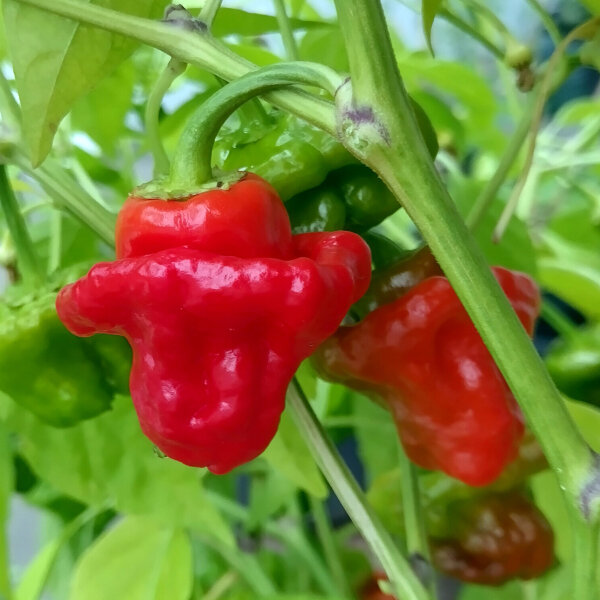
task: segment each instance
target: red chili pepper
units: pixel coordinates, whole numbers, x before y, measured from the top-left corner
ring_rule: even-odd
[[[391,411],[407,454],[416,464],[429,469],[438,469],[471,485],[485,485],[493,482],[515,455],[524,429],[521,415],[514,397],[447,279],[439,275],[423,281],[398,299],[375,310],[355,326],[343,327],[320,348],[314,359],[316,367],[325,378],[343,383],[382,399]],[[525,328],[531,334],[539,306],[539,292],[533,280],[526,275],[494,267],[495,275]]]
[[[450,508],[454,532],[450,538],[431,541],[432,559],[435,566],[444,573],[466,582],[490,585],[499,585],[513,578],[528,579],[538,577],[554,564],[554,536],[550,525],[544,516],[530,500],[519,492],[512,491],[507,493],[492,495],[485,498],[463,501]]]
[[[349,308],[366,290],[370,277],[370,252],[360,236],[347,232],[315,233],[291,236],[289,221],[278,216],[284,207],[268,185],[254,176],[224,192],[195,196],[189,201],[134,201],[127,204],[119,222],[120,254],[133,256],[94,266],[87,276],[61,290],[56,302],[59,316],[71,332],[82,337],[100,332],[126,336],[135,354],[129,384],[143,432],[167,455],[190,466],[207,466],[213,473],[223,473],[259,455],[274,437],[284,405],[286,389],[300,362],[336,329]],[[262,239],[263,218],[269,218],[269,239]],[[225,199],[229,200],[234,218],[230,221]],[[259,205],[260,219],[253,215]],[[243,219],[244,206],[248,211],[247,220]]]
[[[292,256],[291,226],[284,206],[273,187],[268,182],[249,172],[243,178],[226,189],[215,189],[194,195],[184,200],[173,200],[147,199],[130,196],[124,204],[118,216],[116,227],[116,258],[140,256],[170,248],[184,246],[224,255],[251,258],[267,256],[287,259]]]

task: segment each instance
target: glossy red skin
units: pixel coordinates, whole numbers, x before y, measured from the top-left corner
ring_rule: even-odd
[[[369,283],[371,267],[369,248],[358,235],[346,232],[300,234],[292,239],[292,259],[231,257],[192,248],[181,247],[95,265],[86,276],[60,291],[56,304],[59,317],[72,333],[85,337],[99,332],[126,336],[132,347],[134,356],[130,380],[132,398],[144,433],[168,456],[190,466],[207,466],[213,473],[223,473],[258,456],[274,437],[284,405],[287,387],[300,362],[336,329],[351,305],[364,293]]]
[[[434,565],[442,572],[462,581],[488,585],[499,585],[514,578],[529,579],[538,577],[554,565],[554,536],[550,525],[544,516],[531,501],[517,491],[495,495],[475,501],[465,501],[453,518],[456,534],[451,539],[431,540],[431,552]]]
[[[400,298],[377,309],[355,326],[343,327],[320,348],[314,359],[317,368],[325,378],[343,383],[382,399],[391,411],[407,454],[417,464],[428,469],[438,469],[472,486],[482,486],[492,483],[515,456],[524,431],[522,418],[515,399],[446,277],[436,276],[426,279]],[[538,287],[527,275],[495,267],[495,275],[528,333],[532,332],[540,301]]]
[[[218,254],[249,258],[264,257],[291,258],[293,253],[292,234],[288,216],[284,206],[273,187],[258,176],[247,172],[239,182],[233,184],[227,189],[216,189],[192,196],[184,200],[173,200],[145,199],[132,196],[127,199],[118,215],[116,227],[116,257],[122,258],[146,255],[173,247],[185,246]]]

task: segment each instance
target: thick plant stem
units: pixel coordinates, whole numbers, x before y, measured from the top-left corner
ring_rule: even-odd
[[[304,62],[292,62],[272,65],[250,73],[224,86],[203,103],[190,119],[180,139],[172,164],[169,184],[169,188],[174,191],[187,189],[191,191],[212,179],[211,157],[214,140],[219,130],[229,115],[247,101],[261,94],[286,85],[301,84],[319,86],[334,96],[341,82],[341,77],[334,71],[321,65]]]
[[[402,555],[379,520],[370,508],[362,491],[340,456],[326,435],[297,382],[293,381],[288,390],[288,400],[293,416],[305,439],[310,450],[326,478],[355,525],[381,563],[389,578],[398,597],[404,600],[426,600],[430,597],[415,575],[407,561]]]
[[[582,511],[582,491],[599,470],[593,455],[567,411],[561,397],[514,312],[491,273],[483,255],[456,209],[431,161],[412,117],[405,89],[397,69],[380,3],[375,0],[335,0],[349,56],[354,83],[353,95],[348,89],[346,103],[342,102],[342,126],[347,148],[378,172],[404,206],[426,240],[469,314],[518,400],[530,426],[538,439],[566,495],[571,511]],[[597,519],[597,505],[587,518]]]
[[[43,271],[40,264],[19,205],[10,184],[4,164],[0,164],[0,204],[17,254],[20,274],[26,283],[32,285],[41,285],[44,280]]]
[[[208,71],[228,81],[234,80],[251,71],[256,70],[257,66],[237,55],[207,32],[189,31],[162,23],[129,15],[95,5],[72,0],[54,0],[50,3],[46,0],[16,0],[22,3],[37,7],[55,14],[88,24],[141,41],[187,63]],[[272,92],[264,96],[266,100],[279,107],[334,135],[336,131],[335,113],[332,104],[327,100],[304,91],[292,89]]]

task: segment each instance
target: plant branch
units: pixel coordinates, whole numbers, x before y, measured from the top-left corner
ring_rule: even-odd
[[[562,36],[555,22],[538,0],[526,0],[538,15],[543,24],[555,45],[559,45],[561,41]]]
[[[546,66],[546,70],[537,95],[530,129],[531,135],[524,166],[520,176],[502,213],[494,231],[494,241],[499,242],[512,216],[516,210],[521,194],[527,183],[534,159],[537,140],[537,135],[542,119],[544,106],[553,86],[555,74],[559,62],[562,58],[565,51],[572,41],[590,35],[598,30],[600,26],[600,16],[587,21],[569,33],[556,48]]]
[[[485,215],[493,203],[499,191],[506,179],[511,169],[521,150],[530,130],[536,104],[537,93],[531,99],[521,118],[517,127],[510,139],[508,144],[502,156],[499,164],[493,176],[488,182],[475,201],[466,219],[467,224],[472,231],[476,230],[480,225]]]
[[[324,567],[320,557],[302,535],[290,531],[273,522],[266,522],[263,527],[265,533],[283,542],[296,557],[302,561],[311,572],[315,580],[326,594],[335,595],[337,591],[329,573]],[[250,522],[248,510],[235,502],[207,489],[206,494],[217,507],[227,516],[233,520],[246,524]]]
[[[114,231],[116,216],[96,201],[73,181],[63,170],[62,166],[51,159],[47,159],[39,168],[34,169],[25,155],[20,150],[15,150],[5,158],[9,162],[15,165],[39,183],[53,201],[55,206],[65,209],[95,232],[109,245],[114,246]]]
[[[206,31],[188,31],[167,23],[163,23],[133,16],[92,4],[84,3],[73,0],[54,0],[50,3],[45,0],[15,0],[43,10],[135,39],[165,52],[171,56],[210,72],[228,81],[236,79],[259,67],[237,55],[226,46],[214,38]],[[331,102],[304,91],[291,89],[273,92],[264,96],[266,100],[279,107],[334,135],[336,131],[335,113]]]
[[[289,18],[287,14],[285,5],[283,0],[273,0],[275,9],[276,16],[281,34],[286,54],[288,60],[296,61],[299,59],[298,52],[293,30]]]
[[[320,468],[353,522],[383,566],[399,598],[406,600],[426,600],[430,597],[413,572],[410,566],[394,544],[388,533],[369,506],[363,492],[323,430],[321,425],[311,408],[298,383],[294,380],[288,389],[288,400],[294,419]]]
[[[44,281],[44,275],[41,266],[19,205],[7,175],[5,164],[0,164],[0,204],[18,257],[19,271],[25,282],[33,286],[40,286]]]
[[[337,585],[339,591],[344,597],[351,598],[352,592],[336,547],[329,520],[324,508],[324,503],[319,499],[309,494],[309,498],[311,509],[311,513],[314,519],[317,534],[321,544],[327,565]]]
[[[208,28],[210,29],[218,11],[221,6],[223,0],[206,0],[199,14],[198,18],[207,25]]]
[[[401,482],[403,509],[406,533],[407,535],[407,548],[410,555],[419,555],[428,560],[430,559],[423,512],[421,502],[421,495],[418,478],[415,467],[407,456],[401,444],[398,444],[399,465],[401,473]]]
[[[359,86],[354,97],[354,104],[361,102],[360,112],[346,113],[345,146],[376,171],[400,201],[421,232],[465,307],[516,397],[561,484],[571,510],[582,512],[582,491],[599,470],[592,453],[567,411],[561,397],[516,315],[492,274],[480,249],[466,227],[435,169],[414,123],[407,124],[412,118],[410,107],[393,55],[381,7],[376,0],[335,0],[350,60],[351,73]]]

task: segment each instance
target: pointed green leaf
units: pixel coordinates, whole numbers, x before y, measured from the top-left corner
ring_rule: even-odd
[[[117,397],[110,412],[66,429],[58,429],[42,423],[26,410],[15,407],[10,420],[10,427],[19,434],[20,449],[35,472],[61,492],[89,505],[97,506],[109,502],[125,514],[150,515],[172,526],[187,527],[213,535],[228,543],[232,543],[232,535],[224,521],[205,495],[201,480],[204,470],[191,468],[167,458],[159,458],[153,450],[152,444],[142,433],[130,397]]]
[[[71,109],[74,103],[88,92],[133,52],[138,43],[123,37],[53,15],[15,0],[4,0],[3,5],[7,39],[12,59],[23,115],[23,128],[32,163],[37,166],[45,159],[51,147],[54,136],[62,119]],[[169,0],[93,0],[94,4],[142,17],[159,18]]]
[[[192,551],[189,539],[183,531],[170,528],[148,517],[128,517],[102,535],[82,556],[75,569],[69,600],[161,600],[165,598],[172,600],[189,600],[192,591],[193,579]]]
[[[422,0],[422,18],[423,28],[428,47],[432,55],[434,54],[431,41],[431,31],[434,20],[441,7],[443,0]]]

